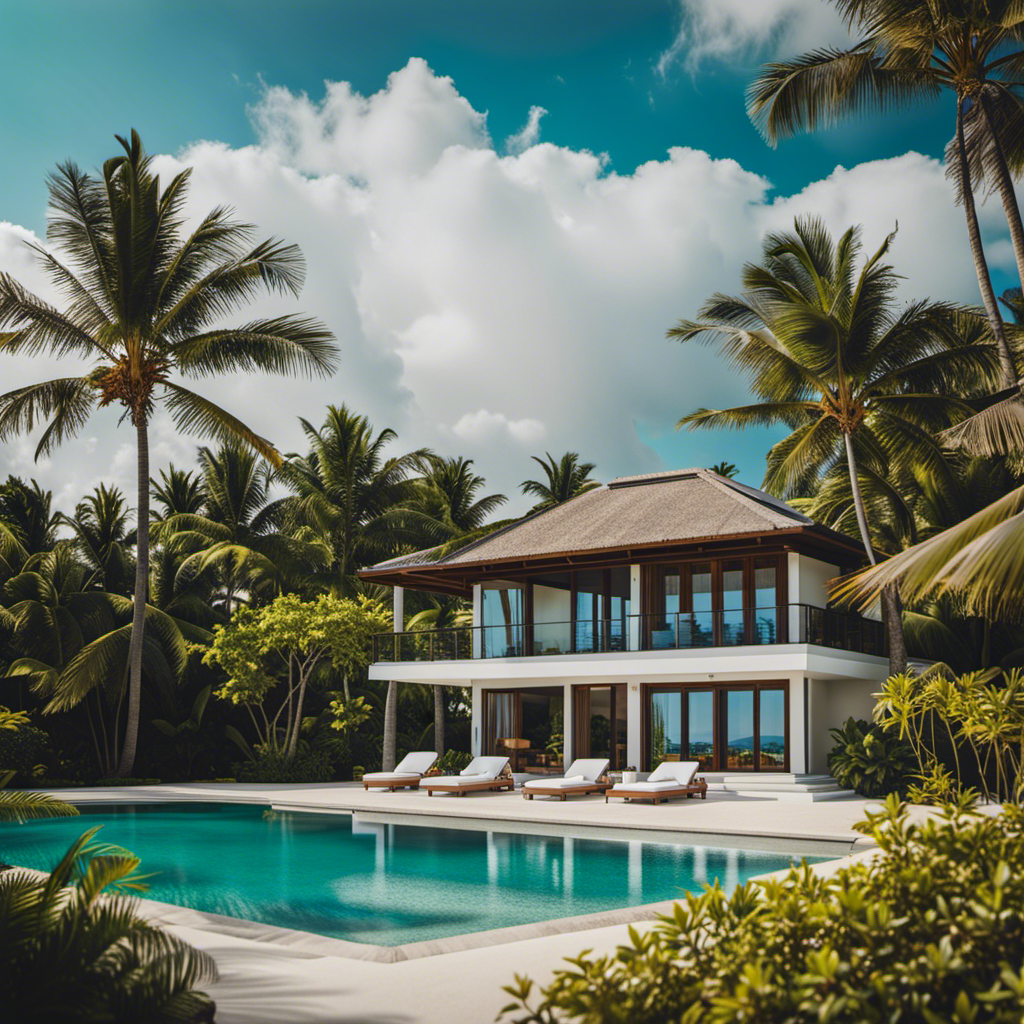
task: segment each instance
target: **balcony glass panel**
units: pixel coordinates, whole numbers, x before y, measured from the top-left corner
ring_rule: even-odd
[[[753,643],[772,644],[778,641],[777,580],[777,567],[773,565],[755,566],[754,573],[754,625],[752,639]]]
[[[523,655],[524,595],[522,587],[510,586],[506,587],[486,587],[482,592],[481,657],[512,657]]]
[[[724,647],[746,643],[743,587],[744,575],[742,562],[724,562],[722,569],[722,629],[721,642]]]
[[[631,601],[631,593],[630,570],[625,567],[610,570],[609,606],[607,627],[608,631],[608,650],[619,651],[628,649],[629,627],[629,616],[632,610]]]
[[[533,620],[532,641],[533,653],[537,655],[563,654],[572,651],[572,632],[571,573],[546,574],[533,580]]]
[[[714,620],[712,598],[712,577],[711,566],[707,564],[698,564],[690,568],[690,581],[692,601],[692,614],[687,622],[686,617],[681,617],[679,632],[679,646],[686,648],[693,647],[705,647],[714,645]]]
[[[574,614],[574,628],[575,651],[581,653],[595,652],[603,649],[603,621],[605,617],[604,596],[604,573],[599,570],[577,572],[575,577],[576,591]]]

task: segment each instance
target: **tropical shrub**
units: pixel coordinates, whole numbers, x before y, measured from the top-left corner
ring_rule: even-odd
[[[935,1024],[951,1021],[979,1024],[1019,1024],[1024,1012],[1024,817],[1019,806],[1007,806],[997,817],[977,813],[965,802],[949,806],[922,824],[912,824],[898,798],[889,797],[884,809],[856,827],[879,845],[877,857],[848,864],[828,878],[815,874],[805,863],[782,876],[745,884],[729,894],[717,885],[686,897],[650,931],[630,930],[630,942],[608,956],[579,955],[536,995],[534,982],[519,976],[506,990],[513,998],[501,1016],[518,1024],[625,1024],[724,1024],[784,1022],[814,1024]]]
[[[138,875],[139,860],[125,850],[92,842],[98,829],[90,829],[74,842],[50,875],[14,869],[0,872],[0,961],[3,965],[4,983],[0,988],[0,1019],[27,1024],[106,1022],[113,1024],[178,1024],[213,1020],[215,1003],[195,985],[217,978],[213,958],[139,917],[136,901],[126,893],[146,888]]]
[[[1024,671],[1016,669],[1006,672],[989,671],[968,673],[953,679],[937,673],[920,676],[905,674],[890,677],[876,696],[875,722],[885,731],[907,741],[915,757],[919,784],[907,791],[914,802],[941,802],[967,790],[976,780],[987,801],[1019,800],[1024,790],[1024,764],[1022,760],[1022,740],[1024,736]]]
[[[841,728],[834,728],[829,731],[836,743],[828,757],[829,771],[840,785],[866,797],[882,797],[892,793],[905,794],[905,787],[913,765],[913,753],[909,746],[877,726],[849,717]]]
[[[462,770],[467,767],[472,760],[472,755],[463,751],[448,750],[439,758],[431,770],[431,774],[444,775],[458,774]]]
[[[321,749],[301,749],[290,759],[278,751],[259,751],[254,760],[234,764],[232,771],[237,782],[262,783],[307,783],[330,782],[334,777],[334,767],[329,751]]]
[[[18,785],[28,784],[35,776],[38,768],[45,768],[53,764],[56,759],[51,747],[49,736],[46,732],[30,724],[28,715],[23,712],[12,712],[0,705],[0,772],[13,772],[13,784]]]

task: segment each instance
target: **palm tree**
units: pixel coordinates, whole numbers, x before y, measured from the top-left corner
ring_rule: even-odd
[[[162,507],[162,514],[158,514],[155,509],[151,514],[155,522],[161,522],[174,515],[198,513],[202,510],[205,498],[201,476],[191,470],[179,470],[171,463],[167,470],[160,470],[160,482],[151,479],[151,491],[154,501]]]
[[[860,41],[848,49],[822,48],[796,58],[766,65],[748,91],[748,113],[771,144],[802,130],[813,130],[872,107],[885,112],[951,91],[956,99],[955,135],[950,145],[950,165],[967,221],[969,241],[985,310],[999,350],[1003,389],[1016,385],[1018,374],[998,308],[983,248],[975,205],[973,181],[986,175],[1000,193],[1010,230],[1020,278],[1024,282],[1024,232],[1011,173],[1024,165],[1024,111],[1019,93],[1024,54],[1019,45],[1024,36],[1024,7],[1013,0],[833,0],[850,27],[863,34]]]
[[[566,452],[557,462],[550,453],[546,453],[546,460],[535,456],[530,457],[541,466],[545,473],[546,481],[526,480],[520,485],[522,493],[540,498],[530,511],[537,512],[565,502],[577,496],[600,486],[599,482],[590,479],[590,475],[595,468],[595,463],[580,462],[578,453]]]
[[[344,406],[329,406],[323,426],[318,429],[305,419],[299,420],[311,446],[307,456],[291,455],[278,471],[279,480],[294,493],[281,502],[282,520],[294,529],[307,529],[331,550],[328,569],[313,576],[312,581],[345,598],[362,591],[356,570],[398,553],[403,545],[415,539],[415,527],[422,527],[422,517],[409,515],[406,510],[416,502],[418,485],[410,477],[427,453],[424,449],[397,456],[385,456],[385,449],[398,435],[388,427],[375,435],[367,417],[356,415]]]
[[[848,229],[836,244],[820,219],[806,218],[797,220],[794,233],[771,234],[764,240],[762,264],[744,266],[744,294],[737,298],[717,294],[704,305],[697,321],[681,321],[667,335],[681,341],[699,337],[719,345],[727,359],[748,375],[758,402],[726,410],[701,409],[682,418],[678,426],[720,428],[783,423],[793,431],[769,451],[764,488],[783,497],[799,494],[845,461],[858,528],[869,562],[877,562],[859,483],[867,475],[877,489],[891,488],[894,469],[910,459],[940,475],[946,464],[933,432],[971,411],[965,402],[949,395],[969,392],[996,373],[995,349],[971,336],[965,339],[957,329],[956,308],[944,303],[916,302],[899,311],[892,299],[898,276],[883,261],[893,236],[856,272],[861,247],[858,228]],[[882,595],[890,642],[890,670],[899,673],[906,664],[898,593],[891,587]]]
[[[134,568],[127,546],[129,538],[129,508],[120,490],[102,483],[77,504],[74,516],[60,515],[60,521],[72,530],[75,536],[76,548],[80,556],[93,570],[93,576],[88,585],[119,594],[131,594],[132,583],[131,578]]]
[[[737,466],[731,462],[723,461],[709,467],[710,471],[729,479],[733,479],[737,476],[739,471]]]
[[[52,511],[52,492],[43,490],[34,479],[28,484],[12,475],[0,487],[0,521],[9,527],[29,554],[45,551],[52,549],[57,539],[57,529],[61,522],[60,515]]]
[[[214,584],[213,605],[222,609],[228,616],[243,602],[267,601],[286,589],[298,587],[320,568],[326,556],[323,546],[290,537],[279,529],[280,508],[269,502],[269,475],[253,452],[235,444],[225,444],[215,451],[203,446],[199,450],[204,513],[179,513],[164,520],[156,531],[167,552],[181,556],[173,586],[179,591],[205,578]]]
[[[34,246],[40,261],[67,302],[60,311],[29,292],[8,274],[0,274],[0,348],[14,355],[48,353],[54,358],[76,355],[93,362],[83,374],[21,387],[0,396],[0,440],[46,424],[36,450],[37,458],[78,432],[96,406],[120,405],[137,433],[137,553],[127,721],[118,773],[128,775],[134,764],[139,723],[146,600],[149,570],[149,422],[160,400],[181,433],[243,441],[274,464],[281,460],[273,445],[222,408],[172,379],[237,373],[243,371],[331,373],[336,351],[331,333],[319,321],[293,316],[253,320],[237,327],[223,326],[223,318],[266,290],[298,295],[304,275],[298,248],[272,240],[251,245],[252,228],[231,220],[224,207],[211,211],[186,238],[181,229],[190,170],[179,172],[163,190],[134,129],[130,141],[117,137],[124,153],[104,162],[101,180],[84,173],[72,162],[63,163],[49,180],[51,214],[46,232],[58,255]]]

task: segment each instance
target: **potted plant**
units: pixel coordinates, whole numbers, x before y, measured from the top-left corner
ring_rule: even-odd
[[[637,782],[637,768],[634,766],[628,766],[622,770],[622,780],[624,784],[631,784]]]
[[[362,781],[365,771],[365,766],[353,766],[353,781],[357,782]]]

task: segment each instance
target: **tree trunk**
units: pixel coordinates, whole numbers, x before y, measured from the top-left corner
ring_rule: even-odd
[[[980,103],[985,119],[994,158],[994,165],[996,182],[1006,217],[1017,266],[1019,283],[1024,287],[1024,228],[1013,179],[1005,158],[1005,154],[993,120],[990,99],[983,90]],[[1016,363],[1010,355],[1014,366],[1014,384],[1018,378]]]
[[[286,760],[290,760],[295,756],[298,741],[301,729],[302,715],[306,685],[304,677],[299,685],[297,703],[294,722],[286,751]]]
[[[956,131],[962,199],[968,228],[969,242],[984,306],[996,344],[1001,366],[1003,388],[1009,388],[1017,384],[1013,358],[1006,338],[1002,319],[994,292],[984,252],[974,197],[966,148],[963,119],[963,98],[958,96]]]
[[[883,588],[881,599],[882,609],[889,642],[889,675],[897,675],[903,673],[907,666],[907,655],[902,623],[902,609],[895,583]],[[843,434],[852,494],[858,525],[867,556],[872,565],[877,564],[869,532],[863,500],[858,477],[856,459],[850,434]]]
[[[433,686],[434,706],[434,727],[435,751],[440,758],[445,752],[445,690],[443,686]]]
[[[131,636],[129,650],[129,695],[124,742],[117,771],[119,777],[129,776],[134,768],[140,717],[142,668],[146,605],[148,596],[150,479],[147,423],[140,418],[137,428],[137,560]]]
[[[389,680],[385,704],[383,730],[382,771],[393,771],[397,761],[397,692],[398,682]]]

